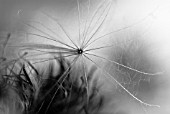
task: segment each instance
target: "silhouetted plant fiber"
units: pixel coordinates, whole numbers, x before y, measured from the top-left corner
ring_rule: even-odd
[[[3,74],[3,80],[6,80],[6,84],[10,85],[16,93],[17,94],[19,99],[19,103],[23,109],[23,113],[26,114],[55,114],[53,113],[62,114],[97,114],[100,109],[102,108],[104,101],[104,96],[100,95],[99,94],[99,87],[101,87],[94,82],[98,80],[93,79],[94,74],[96,69],[92,67],[90,71],[87,75],[89,84],[92,83],[91,92],[89,97],[87,100],[87,90],[85,84],[84,78],[80,75],[81,76],[73,76],[74,72],[70,66],[69,70],[65,73],[70,64],[68,61],[61,57],[61,58],[55,60],[59,65],[59,69],[58,73],[54,73],[57,69],[55,68],[54,63],[50,63],[48,67],[46,68],[46,72],[42,70],[43,71],[40,71],[33,66],[30,61],[26,60],[21,61],[17,63],[12,67],[14,69],[8,68],[9,70],[8,74]],[[62,77],[64,73],[67,74],[66,79],[62,79],[61,76]],[[60,84],[60,83],[56,84],[60,78],[64,82]],[[31,73],[31,70],[35,71],[33,72],[35,73]],[[36,82],[32,80],[36,78]],[[46,78],[43,77],[48,77]],[[2,82],[1,85],[3,84]]]

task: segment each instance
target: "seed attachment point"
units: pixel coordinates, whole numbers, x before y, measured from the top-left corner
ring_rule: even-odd
[[[84,51],[80,48],[78,49],[77,50],[77,54],[82,54],[83,52]]]

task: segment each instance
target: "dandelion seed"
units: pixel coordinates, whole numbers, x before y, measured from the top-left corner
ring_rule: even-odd
[[[130,90],[126,85],[134,84],[134,86],[138,85],[141,80],[142,76],[153,76],[162,74],[163,72],[152,73],[141,71],[143,70],[137,70],[137,67],[131,67],[129,64],[125,65],[120,62],[114,61],[100,53],[101,54],[97,53],[97,49],[98,50],[113,48],[115,45],[110,40],[109,45],[99,46],[96,47],[92,45],[98,45],[96,41],[103,40],[108,36],[126,29],[131,28],[144,21],[149,15],[134,23],[128,26],[106,33],[105,30],[103,35],[97,36],[102,28],[106,22],[109,14],[112,8],[113,0],[103,0],[99,5],[92,15],[90,19],[86,18],[84,28],[81,28],[81,14],[81,3],[79,0],[75,0],[77,4],[78,20],[78,43],[72,38],[67,29],[67,27],[64,27],[56,17],[43,11],[39,12],[51,21],[55,22],[57,27],[62,31],[67,38],[61,37],[60,33],[56,32],[52,29],[48,27],[45,22],[40,22],[35,20],[26,21],[22,21],[22,23],[31,29],[24,33],[40,42],[36,43],[33,42],[29,43],[25,43],[14,45],[8,45],[9,48],[19,47],[18,54],[19,58],[3,62],[3,58],[2,60],[0,69],[7,67],[10,72],[3,77],[10,77],[9,80],[12,81],[12,85],[16,85],[15,89],[18,93],[21,99],[21,101],[25,106],[25,112],[32,113],[32,112],[37,114],[42,113],[46,114],[51,113],[51,110],[53,110],[54,106],[66,105],[68,109],[76,102],[80,111],[84,110],[84,113],[89,114],[91,109],[90,105],[95,95],[93,88],[89,85],[92,78],[88,72],[88,66],[94,65],[97,70],[101,71],[106,78],[112,80],[114,84],[118,85],[122,89],[127,93],[136,101],[141,104],[145,106],[156,107],[161,107],[158,105],[150,104],[136,97],[135,93],[130,92]],[[62,58],[66,59],[70,63],[67,67],[67,69],[62,68],[60,69],[64,69],[60,76],[54,78],[53,75],[54,70],[52,66],[50,66],[48,76],[49,76],[46,80],[43,76],[43,73],[36,69],[36,65],[40,64],[40,66],[47,66],[50,61],[54,62],[54,60],[58,61]],[[127,79],[123,79],[120,81],[114,77],[114,73],[111,73],[101,66],[102,63],[97,63],[97,60],[107,62],[113,66],[118,66],[119,68],[114,70],[116,75],[116,72],[121,72],[121,68],[127,69],[128,72],[134,72],[135,74],[133,78],[128,74]],[[76,76],[72,76],[72,72],[79,64],[81,65],[78,72]],[[87,10],[88,16],[91,12],[92,2],[88,0],[88,6]],[[138,84],[133,83],[133,81],[138,75],[136,74],[140,74]],[[101,99],[96,107],[101,107],[104,101]],[[8,33],[7,39],[3,46],[5,48],[10,36]],[[41,40],[53,41],[53,43],[42,43]],[[31,75],[34,78],[38,77],[37,82],[32,82]],[[18,65],[21,66],[16,70],[19,70],[19,73],[13,69]],[[74,95],[77,95],[81,102],[75,100]],[[95,82],[96,81],[91,81],[96,88]],[[42,98],[37,98],[42,95],[40,94],[44,94]],[[19,9],[18,13],[19,17],[21,12]],[[49,88],[49,90],[42,90],[45,88]],[[61,39],[70,40],[67,42]],[[68,110],[63,110],[66,112],[68,114]],[[117,76],[121,78],[121,74]],[[33,32],[29,32],[32,30]]]

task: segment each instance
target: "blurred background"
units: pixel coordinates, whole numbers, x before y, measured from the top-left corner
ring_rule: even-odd
[[[158,108],[152,107],[135,106],[137,104],[129,102],[125,96],[123,100],[117,100],[112,102],[105,110],[108,110],[108,112],[113,112],[113,114],[141,114],[145,113],[145,111],[149,114],[170,114],[170,97],[170,75],[170,37],[170,1],[168,0],[118,0],[114,0],[106,22],[102,32],[100,32],[100,36],[101,35],[108,32],[126,27],[130,25],[134,25],[127,29],[126,29],[111,35],[112,38],[120,40],[120,42],[124,42],[119,39],[137,38],[141,42],[146,43],[144,50],[148,61],[152,61],[154,69],[163,71],[163,74],[155,77],[154,82],[151,87],[154,88],[154,92],[145,96],[151,98],[150,102],[153,104],[158,104],[162,107]],[[78,33],[77,10],[77,5],[76,0],[0,0],[0,43],[4,42],[10,32],[11,38],[9,42],[15,44],[25,42],[29,42],[20,31],[28,31],[29,29],[21,22],[21,18],[25,20],[35,19],[40,21],[50,26],[54,27],[52,23],[51,26],[48,19],[39,14],[40,11],[45,11],[57,18],[61,21],[67,29],[71,36],[77,38]],[[82,7],[82,19],[85,19],[88,15],[86,8],[88,4],[86,0],[80,0],[80,7]],[[8,56],[12,57],[15,56],[15,49],[6,48],[4,56]],[[95,9],[101,2],[101,0],[91,0],[91,4],[92,6],[91,10],[93,13]],[[109,92],[111,88],[108,87],[106,93],[108,92],[111,94],[107,97],[118,97]],[[34,39],[29,39],[29,41],[34,42],[38,40]],[[113,104],[117,104],[116,107],[113,108]],[[2,53],[2,45],[0,50]],[[146,88],[148,87],[143,86],[142,87]],[[44,42],[43,40],[39,42]],[[145,99],[145,97],[142,98]]]

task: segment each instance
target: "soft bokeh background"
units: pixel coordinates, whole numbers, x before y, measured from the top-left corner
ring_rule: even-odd
[[[143,110],[142,106],[136,106],[135,103],[129,103],[132,105],[125,104],[126,100],[122,101],[115,101],[108,106],[105,110],[109,110],[109,112],[113,112],[117,114],[143,114],[145,108],[148,114],[170,114],[170,97],[170,78],[169,74],[170,64],[170,28],[170,1],[168,0],[114,0],[113,4],[106,23],[104,24],[107,25],[102,28],[105,30],[100,33],[103,34],[113,30],[119,29],[127,26],[136,24],[129,29],[113,34],[112,38],[119,38],[134,37],[134,34],[140,34],[140,40],[147,42],[147,56],[152,60],[156,61],[156,69],[160,69],[164,71],[164,74],[156,78],[156,87],[155,94],[153,100],[152,99],[153,104],[159,104],[162,108],[145,107]],[[67,28],[68,32],[76,39],[78,34],[77,7],[76,0],[0,0],[0,41],[3,42],[6,36],[9,31],[11,35],[10,43],[14,43],[14,44],[27,41],[20,32],[28,29],[21,23],[21,20],[18,14],[21,14],[21,17],[27,20],[32,19],[36,19],[42,21],[47,24],[49,24],[48,20],[42,16],[37,12],[44,10],[58,18]],[[87,16],[87,1],[85,0],[81,0],[81,4],[83,8],[83,19]],[[102,0],[92,0],[92,5],[94,7],[90,10],[93,11],[96,7]],[[6,56],[12,56],[15,54],[11,48],[6,49]],[[111,105],[115,103],[119,103],[118,107],[114,108]],[[36,42],[36,39],[32,39],[30,40]],[[43,40],[40,42],[44,42]]]

